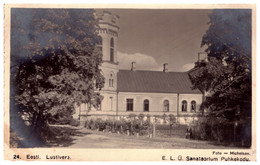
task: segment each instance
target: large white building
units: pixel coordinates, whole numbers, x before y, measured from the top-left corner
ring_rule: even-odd
[[[150,116],[167,115],[172,114],[176,118],[178,123],[189,123],[195,119],[203,99],[203,95],[201,91],[197,89],[193,90],[191,82],[189,78],[188,72],[170,72],[167,68],[167,64],[164,64],[164,69],[161,71],[143,71],[135,69],[135,63],[129,64],[132,65],[131,70],[119,70],[119,64],[117,56],[117,49],[118,33],[119,29],[118,24],[119,17],[107,11],[103,11],[102,13],[96,13],[96,16],[99,22],[100,27],[98,31],[101,41],[99,46],[103,54],[103,62],[101,67],[103,75],[105,78],[105,83],[104,87],[100,93],[104,98],[99,108],[95,109],[83,104],[77,108],[76,113],[74,116],[84,120],[86,117],[105,118],[115,118],[120,119],[121,117],[128,116],[133,113],[137,115],[141,113],[145,115],[149,114]]]

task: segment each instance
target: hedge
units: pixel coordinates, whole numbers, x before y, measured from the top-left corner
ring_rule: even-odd
[[[100,131],[107,132],[122,134],[128,135],[145,136],[150,136],[152,133],[152,125],[150,121],[148,120],[144,121],[139,119],[127,120],[107,120],[95,119],[91,119],[86,121],[84,127],[88,129]]]

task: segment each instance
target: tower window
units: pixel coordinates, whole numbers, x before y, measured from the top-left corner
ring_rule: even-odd
[[[110,62],[114,62],[114,40],[115,39],[111,38],[110,43]]]
[[[103,45],[102,47],[103,43],[102,38],[101,36],[98,36],[97,41],[97,45],[98,51],[100,51],[102,55],[103,48],[102,50]]]
[[[109,83],[109,87],[114,87],[114,77],[112,73],[110,74]]]
[[[163,111],[165,112],[169,112],[169,101],[168,100],[164,100],[163,104],[164,108]]]
[[[149,100],[145,99],[147,100],[144,100],[144,112],[149,112]]]
[[[127,102],[126,111],[133,111],[133,105],[134,103],[133,99],[126,99]]]
[[[187,102],[188,101],[184,100],[182,102],[182,112],[187,112]]]
[[[192,100],[194,101],[191,101],[191,112],[196,112],[196,101]]]
[[[110,97],[110,99],[111,111],[113,110],[113,97]]]

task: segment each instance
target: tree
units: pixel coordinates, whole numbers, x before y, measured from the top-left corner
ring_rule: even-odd
[[[230,123],[235,122],[246,123],[251,126],[251,101],[252,97],[251,92],[252,83],[251,52],[251,38],[252,34],[251,15],[251,10],[237,9],[228,9],[224,10],[214,10],[209,16],[210,20],[209,25],[209,29],[203,37],[201,46],[205,46],[207,47],[205,51],[208,56],[208,61],[206,62],[197,63],[194,69],[189,73],[194,87],[200,89],[208,94],[202,105],[202,109],[208,109],[208,119],[215,124],[224,123]]]
[[[11,67],[16,68],[16,70],[13,69],[13,88],[15,95],[15,103],[19,105],[17,112],[23,119],[27,120],[34,129],[40,132],[46,127],[47,121],[60,116],[71,116],[74,112],[75,106],[84,103],[92,104],[95,108],[102,98],[98,91],[103,87],[104,82],[104,78],[101,74],[99,67],[102,61],[102,55],[96,47],[98,40],[96,29],[98,26],[97,21],[94,17],[93,10],[71,9],[27,9],[27,13],[23,16],[23,20],[17,19],[17,17],[21,17],[18,12],[13,12],[12,19],[12,36],[24,36],[19,38],[12,38]],[[23,21],[28,21],[26,27]],[[24,12],[25,9],[20,9]]]

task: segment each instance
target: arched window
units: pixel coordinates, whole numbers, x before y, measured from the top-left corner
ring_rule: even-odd
[[[165,112],[169,112],[169,101],[168,100],[164,100],[163,104],[164,106],[163,112],[164,111]]]
[[[114,78],[113,73],[111,73],[109,79],[109,87],[114,87]]]
[[[184,100],[182,102],[182,112],[187,112],[187,102],[188,101]]]
[[[103,46],[103,41],[101,36],[98,36],[97,41],[97,47],[98,49],[101,53],[102,55],[102,49],[103,51],[102,46],[103,48],[102,44]]]
[[[114,62],[114,40],[115,39],[111,38],[110,43],[110,62]]]
[[[191,101],[191,112],[196,112],[196,101],[192,100],[194,101]]]
[[[143,104],[144,112],[149,112],[149,100],[145,99]]]

